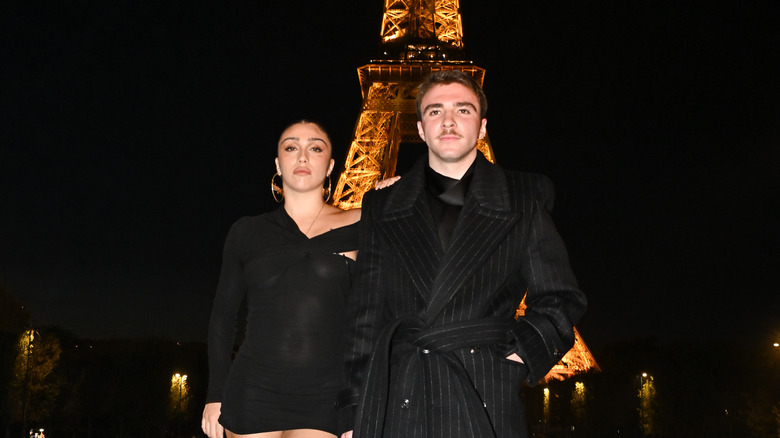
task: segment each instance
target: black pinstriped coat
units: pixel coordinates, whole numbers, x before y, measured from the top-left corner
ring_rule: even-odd
[[[442,251],[424,189],[427,158],[423,158],[401,180],[389,188],[367,194],[363,202],[357,278],[348,309],[351,327],[346,356],[350,387],[340,401],[344,429],[355,429],[356,438],[395,437],[527,437],[527,427],[521,393],[523,379],[533,384],[540,380],[574,343],[573,325],[584,312],[587,303],[570,269],[567,253],[548,213],[553,201],[552,184],[543,176],[502,170],[478,154],[473,177],[447,253]],[[527,289],[526,314],[517,321],[512,318]],[[526,365],[505,360],[511,352],[517,352]]]

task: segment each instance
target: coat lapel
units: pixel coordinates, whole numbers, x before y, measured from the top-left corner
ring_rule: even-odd
[[[459,216],[449,249],[442,257],[437,269],[437,275],[432,285],[425,319],[430,325],[458,291],[465,280],[473,275],[477,269],[481,267],[520,219],[520,212],[512,211],[509,198],[508,186],[503,170],[498,166],[489,163],[482,155],[478,154],[473,177],[463,208]]]
[[[442,254],[441,245],[438,239],[438,235],[433,225],[429,207],[424,191],[426,160],[419,160],[413,168],[388,190],[386,203],[382,216],[377,219],[380,229],[391,244],[396,248],[400,261],[408,272],[417,291],[425,302],[429,301],[430,287],[436,275]]]

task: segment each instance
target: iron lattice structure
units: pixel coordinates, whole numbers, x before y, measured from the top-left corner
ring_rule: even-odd
[[[419,43],[432,42],[431,47],[448,46],[453,48],[462,49],[462,23],[459,12],[459,0],[386,0],[384,11],[381,34],[382,43],[389,44],[395,41],[407,42],[413,39]]]
[[[375,181],[395,175],[398,153],[401,143],[421,143],[416,124],[417,120],[415,99],[417,86],[427,75],[434,71],[449,69],[456,69],[468,72],[481,84],[484,76],[484,70],[478,67],[462,64],[451,65],[439,63],[422,63],[406,64],[372,63],[362,67],[358,70],[364,97],[360,115],[355,126],[352,140],[345,164],[345,170],[340,176],[334,192],[334,204],[344,209],[360,207],[363,195],[373,188]],[[492,162],[496,162],[487,135],[478,143],[478,148]]]
[[[543,384],[554,379],[562,381],[572,376],[590,371],[599,372],[600,368],[579,333],[575,326],[574,330],[575,338],[574,345],[564,356],[547,374],[542,381]],[[517,310],[516,314],[516,318],[524,315],[526,307],[524,298]]]
[[[345,170],[339,177],[334,193],[334,205],[344,209],[361,207],[363,195],[374,187],[375,182],[395,175],[399,148],[402,143],[422,143],[417,131],[416,96],[417,86],[432,72],[444,70],[459,70],[468,73],[482,86],[486,71],[464,57],[462,23],[459,11],[459,0],[385,0],[381,31],[381,57],[357,69],[363,101],[345,163]],[[575,374],[598,368],[595,360],[575,328],[575,345],[543,380],[557,379],[562,380]],[[496,161],[487,135],[476,145],[490,162]],[[516,315],[523,315],[525,307],[522,303]]]
[[[347,209],[359,207],[366,192],[371,189],[376,181],[395,175],[395,168],[401,143],[421,143],[416,126],[416,89],[425,77],[434,71],[445,70],[460,70],[469,73],[482,85],[485,70],[463,58],[462,26],[458,0],[385,0],[381,31],[381,58],[359,68],[358,73],[363,99],[360,115],[356,123],[345,163],[345,170],[340,176],[334,191],[334,205]],[[495,161],[487,135],[477,146],[491,162]]]

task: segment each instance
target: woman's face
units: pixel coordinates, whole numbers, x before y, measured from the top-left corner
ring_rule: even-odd
[[[278,155],[276,159],[277,170],[283,181],[284,191],[290,190],[302,192],[313,190],[321,190],[324,180],[331,172],[335,163],[331,156],[331,146],[329,138],[315,123],[299,123],[291,126],[282,133],[278,146]]]

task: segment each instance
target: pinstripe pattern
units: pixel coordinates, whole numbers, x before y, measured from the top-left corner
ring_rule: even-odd
[[[385,414],[371,413],[380,407],[378,394],[367,394],[358,425],[377,425],[385,437],[525,437],[528,432],[519,388],[524,379],[533,384],[543,377],[573,344],[573,325],[585,309],[585,300],[569,267],[566,251],[549,216],[553,195],[551,184],[544,176],[504,171],[478,155],[471,184],[448,251],[443,254],[423,190],[425,159],[391,188],[369,194],[364,198],[358,276],[348,310],[354,322],[346,355],[351,390],[341,401],[345,429],[352,429],[352,414],[360,387],[368,378],[370,356],[381,331],[392,321],[415,316],[424,327],[435,328],[488,317],[512,318],[527,289],[526,314],[506,331],[506,342],[463,347],[463,343],[483,336],[477,331],[457,332],[452,338],[439,332],[448,352],[425,354],[413,346],[433,339],[415,340],[413,345],[395,343],[390,361],[389,389]],[[521,366],[504,358],[512,352],[517,352],[527,364]],[[491,426],[482,426],[473,417],[486,415]],[[481,403],[466,403],[475,389]],[[460,384],[465,375],[466,389]]]

